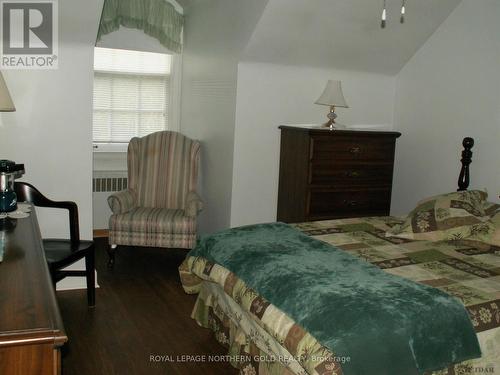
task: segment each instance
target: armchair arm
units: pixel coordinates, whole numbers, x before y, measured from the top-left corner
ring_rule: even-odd
[[[194,217],[198,215],[198,214],[203,208],[203,202],[199,196],[195,191],[190,191],[187,196],[186,199],[185,211],[186,215],[190,217]]]
[[[110,208],[114,214],[118,214],[125,213],[129,211],[136,206],[136,201],[135,192],[129,189],[127,190],[123,190],[117,193],[110,195],[107,200]]]

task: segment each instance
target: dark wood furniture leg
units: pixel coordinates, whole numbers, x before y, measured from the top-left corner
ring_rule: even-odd
[[[117,245],[108,245],[107,247],[107,251],[109,258],[107,265],[108,268],[111,269],[114,267],[115,260],[115,256]]]
[[[90,307],[95,307],[95,250],[93,245],[86,257],[85,256],[86,272],[87,291],[88,305]]]

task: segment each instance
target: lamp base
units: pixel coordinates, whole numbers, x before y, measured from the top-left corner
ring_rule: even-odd
[[[321,125],[321,128],[323,128],[331,130],[347,130],[347,126],[346,125],[335,122],[331,122],[329,121]]]
[[[323,127],[328,128],[331,130],[335,130],[339,128],[336,125],[335,120],[338,117],[336,113],[335,112],[335,106],[332,106],[330,107],[330,111],[327,115],[328,119],[329,119],[326,123],[322,124]]]
[[[331,130],[335,130],[337,129],[337,125],[334,121],[330,120],[328,121],[323,124],[322,125],[323,128],[329,128]]]

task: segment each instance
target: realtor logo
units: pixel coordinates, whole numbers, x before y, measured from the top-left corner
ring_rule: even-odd
[[[0,54],[0,68],[5,69],[56,69],[58,57],[57,2],[52,0],[17,1],[13,0],[0,0],[1,39]]]

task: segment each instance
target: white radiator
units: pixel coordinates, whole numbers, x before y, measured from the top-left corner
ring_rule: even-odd
[[[108,205],[107,200],[110,194],[123,190],[127,188],[127,171],[94,171],[93,182],[93,229],[108,229],[108,223],[111,212]]]
[[[126,189],[127,185],[127,177],[121,178],[114,177],[112,178],[93,178],[93,192],[115,192],[120,191]]]

